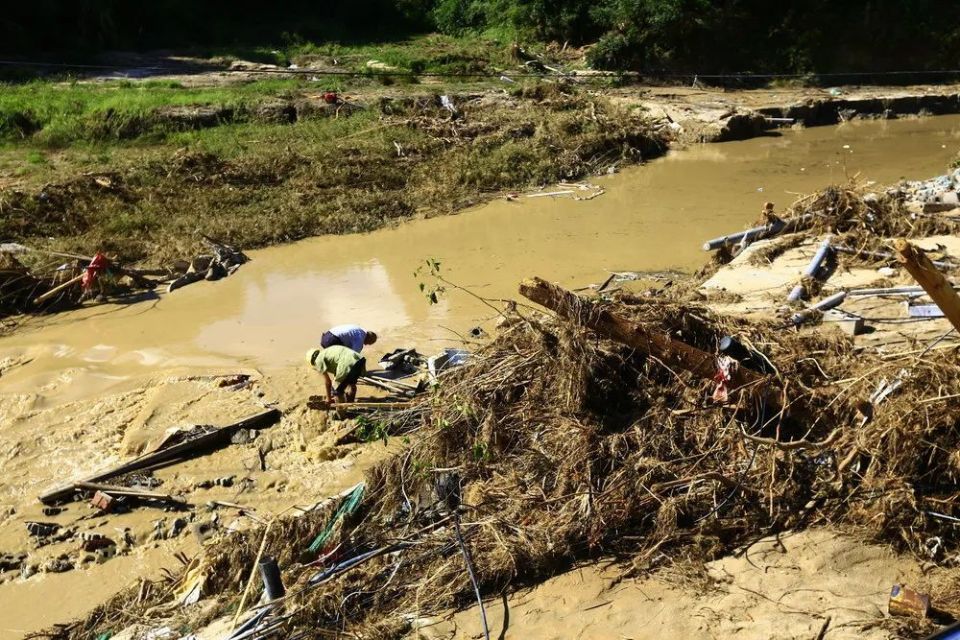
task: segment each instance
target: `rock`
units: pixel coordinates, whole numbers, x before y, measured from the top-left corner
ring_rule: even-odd
[[[115,547],[116,543],[111,539],[99,533],[87,532],[81,532],[79,536],[81,540],[81,550],[89,552],[93,552],[111,547]]]
[[[50,523],[30,521],[25,523],[29,535],[40,538],[52,535],[60,529],[59,525],[55,523]]]
[[[40,568],[40,572],[49,573],[61,573],[69,571],[74,568],[74,563],[65,553],[55,558],[48,561]]]
[[[21,570],[28,556],[23,551],[18,553],[9,553],[0,555],[0,572],[19,570]]]
[[[212,525],[205,523],[196,523],[190,527],[199,544],[203,544],[213,536],[215,529]]]
[[[230,440],[232,444],[247,444],[257,439],[258,431],[250,429],[239,429],[232,434]]]
[[[186,519],[182,518],[178,518],[173,521],[170,527],[168,535],[168,538],[172,538],[176,537],[187,527],[188,523]]]

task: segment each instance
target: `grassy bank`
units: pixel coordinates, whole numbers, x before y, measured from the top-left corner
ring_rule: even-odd
[[[409,216],[449,213],[509,189],[516,189],[582,177],[617,162],[634,161],[658,154],[663,146],[640,116],[618,109],[602,98],[544,85],[516,89],[511,93],[456,94],[457,118],[444,108],[435,94],[400,92],[393,98],[366,96],[360,109],[336,112],[313,100],[317,112],[294,122],[234,121],[203,128],[151,130],[129,138],[85,136],[84,117],[99,113],[118,96],[131,95],[137,99],[117,104],[116,111],[155,113],[157,106],[186,104],[182,88],[27,87],[23,91],[36,91],[77,106],[73,114],[61,118],[51,106],[48,125],[16,142],[7,140],[6,167],[34,166],[38,175],[23,186],[0,191],[0,238],[88,254],[100,248],[127,259],[161,262],[195,251],[198,231],[250,248],[321,234],[366,231]],[[237,88],[200,89],[189,97],[220,105],[229,100],[267,101],[292,88],[257,83]],[[65,151],[49,152],[49,127],[73,143]],[[40,176],[51,184],[37,185]]]
[[[79,143],[107,143],[122,140],[137,140],[142,143],[162,141],[167,134],[187,127],[188,119],[180,116],[180,127],[177,121],[178,109],[199,111],[206,107],[214,107],[217,113],[231,116],[223,119],[238,120],[255,112],[257,107],[272,99],[292,98],[298,92],[300,81],[280,78],[220,87],[187,88],[173,81],[86,83],[66,83],[39,81],[18,85],[6,85],[0,93],[0,143],[48,149],[62,148]]]

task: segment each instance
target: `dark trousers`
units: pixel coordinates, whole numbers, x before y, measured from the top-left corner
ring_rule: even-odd
[[[322,334],[321,339],[321,347],[325,349],[331,346],[339,345],[341,346],[345,346],[339,337],[332,333],[328,331]]]
[[[360,358],[353,366],[346,377],[340,382],[334,393],[338,396],[342,395],[347,386],[356,384],[360,377],[365,374],[365,358]]]

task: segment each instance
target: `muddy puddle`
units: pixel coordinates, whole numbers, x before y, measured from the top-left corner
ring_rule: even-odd
[[[256,403],[186,377],[200,373],[245,371],[260,375],[263,398],[290,407],[320,390],[319,381],[301,362],[303,352],[332,324],[357,321],[382,335],[371,358],[397,347],[415,346],[426,354],[457,343],[474,325],[491,326],[494,311],[463,292],[450,289],[437,305],[428,304],[413,273],[426,258],[440,260],[443,276],[483,297],[513,297],[519,279],[535,274],[573,288],[604,281],[611,271],[694,271],[708,256],[700,248],[704,239],[743,228],[755,219],[765,200],[784,208],[798,196],[856,175],[883,184],[942,173],[954,158],[960,137],[960,116],[913,120],[850,123],[837,127],[790,131],[749,141],[693,147],[619,174],[590,180],[606,190],[603,196],[584,202],[564,196],[499,200],[459,215],[417,221],[365,235],[319,238],[249,253],[253,260],[230,278],[131,303],[102,305],[39,320],[0,341],[0,411],[5,423],[0,436],[0,462],[9,472],[0,487],[0,552],[29,549],[22,521],[37,515],[36,493],[54,482],[120,459],[131,441],[143,441],[178,422],[223,423],[254,410]],[[316,458],[321,471],[302,472],[316,425],[302,412],[277,429],[270,477],[257,476],[261,485],[288,504],[335,492],[357,479],[362,460]],[[0,602],[16,601],[16,610],[4,606],[0,637],[20,637],[26,630],[76,616],[103,598],[97,590],[82,591],[61,611],[47,615],[42,603],[60,588],[73,589],[82,575],[113,573],[109,566],[0,584]],[[205,475],[251,474],[257,457],[239,446],[169,474],[169,489],[188,489]],[[108,591],[122,587],[130,560],[123,561]],[[132,528],[148,525],[153,514],[129,521]],[[144,560],[142,570],[155,569],[159,561]]]

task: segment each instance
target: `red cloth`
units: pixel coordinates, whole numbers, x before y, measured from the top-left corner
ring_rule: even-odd
[[[100,274],[107,270],[110,265],[109,261],[103,253],[97,252],[85,271],[81,283],[84,290],[86,291],[90,290],[96,281]]]
[[[712,398],[715,402],[722,403],[726,403],[729,398],[729,388],[727,383],[731,380],[731,374],[737,367],[738,363],[727,356],[717,357],[717,370],[714,377],[714,381],[716,385]]]

